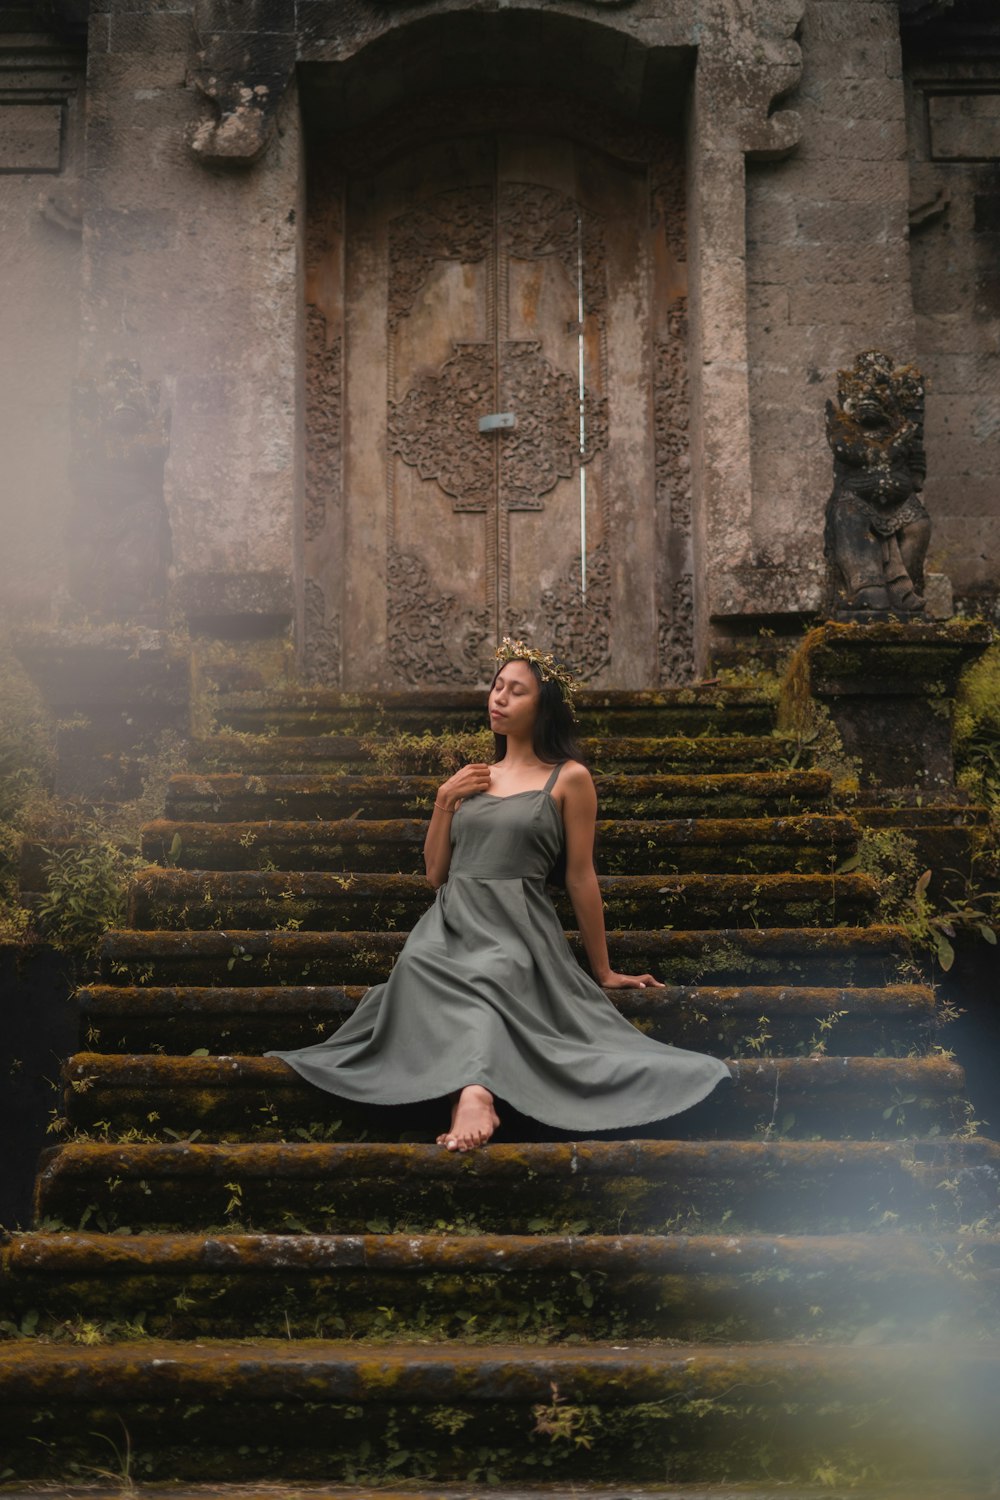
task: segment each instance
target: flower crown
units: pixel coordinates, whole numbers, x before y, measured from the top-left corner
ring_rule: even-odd
[[[525,660],[537,667],[543,681],[553,681],[559,684],[564,699],[569,707],[573,708],[574,679],[567,669],[558,664],[551,653],[543,653],[527,645],[523,641],[515,640],[505,636],[496,650],[495,654],[498,668],[514,660]]]

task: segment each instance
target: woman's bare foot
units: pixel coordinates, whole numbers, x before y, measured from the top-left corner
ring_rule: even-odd
[[[485,1088],[478,1085],[470,1085],[461,1090],[453,1109],[450,1130],[437,1138],[437,1143],[452,1151],[465,1152],[485,1144],[499,1126],[500,1121],[493,1107],[493,1095]]]

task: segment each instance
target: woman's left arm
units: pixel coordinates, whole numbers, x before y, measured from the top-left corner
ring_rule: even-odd
[[[608,956],[603,906],[593,860],[597,805],[596,791],[591,775],[580,762],[568,762],[562,773],[562,813],[565,835],[566,859],[566,887],[576,918],[593,977],[604,988],[637,988],[661,984],[651,975],[630,976],[617,973],[611,969]]]

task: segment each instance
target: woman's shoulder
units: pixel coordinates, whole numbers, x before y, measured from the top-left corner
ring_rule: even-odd
[[[572,779],[580,781],[592,780],[590,771],[584,763],[580,760],[569,758],[562,762],[562,767],[560,773],[560,778]]]
[[[589,770],[583,762],[568,758],[562,765],[558,780],[564,792],[571,792],[575,790],[585,790],[593,788],[593,779]]]

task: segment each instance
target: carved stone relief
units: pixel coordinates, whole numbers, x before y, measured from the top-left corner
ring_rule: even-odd
[[[671,609],[659,611],[658,632],[660,672],[662,685],[679,685],[692,681],[694,676],[694,602],[693,577],[686,573],[674,583],[671,592]]]
[[[338,336],[328,343],[326,318],[318,308],[310,306],[307,311],[307,359],[310,371],[306,408],[307,435],[305,489],[305,532],[307,541],[315,540],[324,527],[329,505],[332,510],[340,501],[341,478],[342,341]]]
[[[585,681],[595,678],[611,663],[610,557],[607,542],[602,542],[587,554],[587,594],[582,593],[581,567],[579,557],[571,563],[564,576],[555,586],[542,592],[538,617],[533,622],[515,610],[507,611],[502,632],[516,638],[528,639],[540,649],[551,651]]]
[[[686,349],[687,324],[685,303],[681,300],[667,315],[667,337],[657,341],[654,354],[655,491],[660,542],[659,573],[659,596],[670,600],[670,607],[658,610],[659,673],[661,685],[671,685],[691,681],[694,669],[694,621],[691,482],[688,427],[689,407]]]
[[[401,318],[408,314],[421,287],[436,262],[446,260],[475,263],[491,254],[493,239],[493,190],[489,184],[443,192],[391,221],[389,236],[389,327],[393,330]]]
[[[501,407],[516,414],[517,426],[496,437],[478,432],[477,418],[492,407],[496,382],[494,346],[485,344],[460,344],[436,375],[421,375],[400,401],[388,403],[388,448],[454,498],[456,512],[486,512],[499,485],[498,503],[506,510],[541,510],[545,494],[608,446],[607,400],[585,390],[585,449],[581,456],[578,385],[574,377],[553,368],[536,341],[506,341],[503,346],[499,382]],[[494,455],[499,441],[499,461]]]
[[[304,680],[326,684],[339,682],[341,658],[341,634],[339,612],[328,609],[324,591],[317,579],[306,577],[304,585]]]
[[[442,191],[391,220],[389,253],[387,450],[450,496],[454,511],[483,514],[487,527],[487,586],[483,601],[465,600],[436,586],[433,561],[398,541],[399,516],[390,465],[388,632],[394,676],[420,674],[431,681],[465,681],[489,673],[489,647],[513,589],[507,516],[514,511],[541,511],[561,480],[569,480],[610,445],[603,329],[607,306],[607,270],[602,217],[547,184],[500,180],[495,186]],[[484,316],[496,337],[483,342],[455,341],[449,358],[435,371],[399,369],[395,336],[401,320],[412,314],[423,286],[441,260],[472,264],[489,261]],[[610,650],[610,566],[605,542],[588,559],[588,598],[581,600],[579,557],[557,589],[548,590],[537,606],[560,649],[596,673],[606,666]],[[566,316],[542,338],[510,338],[516,262],[548,260],[561,266],[550,285]],[[580,385],[575,363],[579,290],[592,335],[597,328],[597,365],[583,391],[583,445],[580,441]],[[495,410],[513,412],[516,426],[485,434],[478,430],[478,419]],[[600,482],[594,492],[595,532],[606,535]]]
[[[579,385],[576,378],[554,368],[543,354],[539,341],[505,342],[499,383],[502,409],[515,413],[518,426],[501,436],[499,502],[505,509],[542,510],[542,496],[555,487],[560,478],[571,478],[579,468],[608,447],[608,401],[584,387],[585,449],[580,451]]]
[[[492,407],[495,384],[495,356],[493,346],[481,343],[455,344],[455,351],[435,375],[420,375],[400,401],[389,401],[387,423],[389,449],[418,471],[422,479],[433,479],[455,502],[455,512],[485,512],[495,485],[495,463],[491,441],[477,431],[477,417]]]
[[[585,210],[572,198],[539,184],[510,182],[501,186],[499,197],[499,222],[502,249],[510,258],[526,260],[554,255],[564,267],[571,285],[576,285],[578,276],[582,274],[585,312],[603,317],[606,308],[607,286],[601,222],[597,216]]]
[[[439,592],[433,587],[425,564],[415,555],[402,553],[390,544],[388,556],[389,632],[390,669],[396,678],[434,683],[467,683],[491,676],[492,621],[487,607],[476,611],[461,610],[453,595]]]

